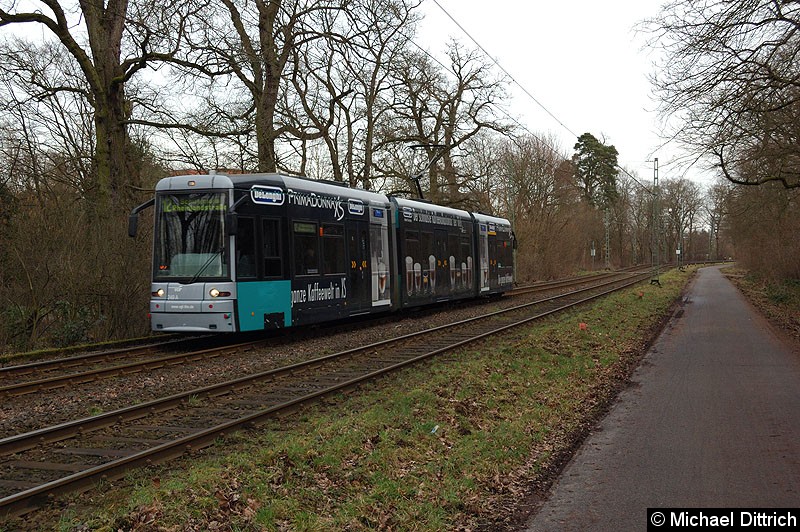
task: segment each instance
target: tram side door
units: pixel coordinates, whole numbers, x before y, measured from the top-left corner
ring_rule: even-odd
[[[356,222],[347,224],[347,240],[348,246],[349,268],[347,293],[348,305],[351,314],[361,311],[369,311],[371,307],[371,266],[369,230],[369,224],[365,222]]]
[[[498,268],[498,241],[496,233],[490,232],[488,238],[489,262],[489,288],[496,288],[497,280],[499,275]]]
[[[448,256],[448,232],[437,228],[434,233],[435,244],[434,242],[434,257],[435,263],[430,267],[434,268],[433,273],[433,281],[431,285],[433,294],[440,297],[448,294],[450,290],[449,286],[450,280],[449,275]]]
[[[479,292],[485,292],[489,290],[489,265],[490,261],[489,252],[490,251],[488,239],[488,225],[484,223],[479,223],[478,242],[478,250],[480,269]]]

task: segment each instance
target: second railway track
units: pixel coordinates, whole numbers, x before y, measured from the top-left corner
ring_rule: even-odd
[[[232,343],[221,341],[221,337],[211,337],[206,339],[173,340],[156,344],[87,354],[71,357],[40,361],[20,365],[0,367],[0,398],[40,392],[58,388],[72,387],[112,377],[140,372],[222,356],[248,346],[256,346],[266,339],[249,340]],[[508,293],[511,297],[565,289],[630,275],[626,272],[607,272],[584,277],[541,282],[517,288]],[[211,347],[195,348],[202,341],[215,344]]]
[[[19,514],[41,505],[50,495],[81,489],[105,478],[116,478],[133,468],[169,459],[210,444],[220,436],[257,423],[279,412],[284,412],[319,398],[360,384],[376,377],[563,309],[645,280],[646,274],[631,274],[591,287],[498,311],[475,318],[387,340],[194,390],[134,406],[0,440],[0,497],[0,515]]]

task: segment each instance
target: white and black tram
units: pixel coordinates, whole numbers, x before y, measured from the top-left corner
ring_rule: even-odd
[[[152,330],[227,332],[263,330],[330,321],[363,314],[386,312],[438,302],[501,293],[513,287],[513,231],[506,219],[350,188],[339,184],[273,174],[212,174],[168,177],[157,182],[155,198],[132,211],[129,232],[134,237],[139,212],[150,205],[155,207],[153,269],[150,308]]]

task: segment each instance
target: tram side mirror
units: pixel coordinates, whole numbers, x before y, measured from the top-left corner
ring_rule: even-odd
[[[227,213],[226,216],[226,229],[228,236],[236,236],[238,231],[238,217],[236,213]]]
[[[134,208],[131,212],[129,216],[128,231],[129,236],[133,238],[136,236],[138,229],[138,216],[139,212],[154,205],[155,199],[153,198],[138,206]]]
[[[138,213],[129,215],[128,228],[128,233],[129,237],[134,238],[136,237],[138,230]]]

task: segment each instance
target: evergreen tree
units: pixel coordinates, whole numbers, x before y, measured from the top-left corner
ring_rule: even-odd
[[[613,202],[618,194],[616,182],[617,178],[617,165],[618,152],[613,145],[606,145],[589,133],[585,133],[579,137],[574,147],[575,153],[573,157],[576,181],[580,187],[585,200],[596,207],[605,208]]]

